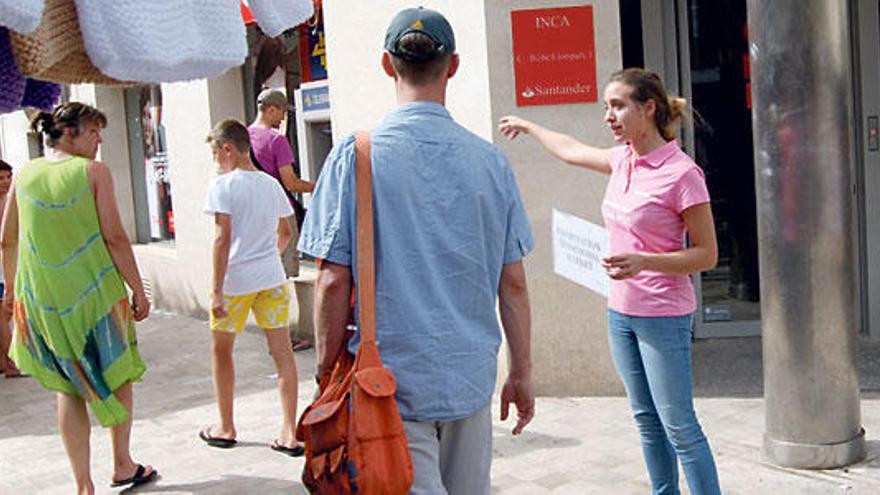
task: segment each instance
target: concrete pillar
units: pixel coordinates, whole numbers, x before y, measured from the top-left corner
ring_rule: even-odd
[[[853,218],[853,117],[849,2],[836,0],[748,0],[748,9],[752,72],[753,111],[761,277],[764,378],[766,415],[764,454],[769,461],[782,466],[802,468],[833,468],[856,462],[864,457],[864,431],[861,427],[857,359],[857,328],[856,265]]]

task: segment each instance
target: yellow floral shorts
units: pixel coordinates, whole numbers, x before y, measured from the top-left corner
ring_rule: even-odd
[[[287,327],[290,295],[288,283],[284,283],[280,286],[274,288],[247,294],[232,296],[224,295],[224,306],[227,310],[228,314],[225,318],[217,319],[211,313],[210,327],[212,331],[241,333],[245,326],[249,312],[253,311],[257,326],[266,329]]]

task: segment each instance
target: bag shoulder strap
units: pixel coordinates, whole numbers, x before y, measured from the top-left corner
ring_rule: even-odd
[[[278,182],[288,199],[292,202],[299,204],[298,200],[294,194],[290,192],[284,184],[280,177],[276,177],[269,173],[262,165],[257,158],[254,151],[252,146],[249,151],[250,158],[255,167],[274,178]]]
[[[375,298],[375,273],[373,207],[372,174],[371,167],[370,136],[369,132],[362,131],[355,133],[356,169],[357,249],[358,277],[357,288],[361,344],[375,345],[376,337]]]

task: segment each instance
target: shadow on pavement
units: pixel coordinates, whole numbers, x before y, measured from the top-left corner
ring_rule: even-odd
[[[694,397],[726,397],[759,398],[763,396],[762,353],[760,337],[746,338],[702,339],[694,341],[692,349]]]
[[[300,483],[293,483],[288,480],[255,476],[225,475],[220,479],[194,483],[172,484],[163,484],[161,478],[155,483],[127,490],[121,493],[161,493],[165,492],[184,493],[210,493],[214,495],[252,493],[257,486],[261,495],[280,494],[303,494],[308,493]]]
[[[861,467],[872,468],[876,469],[880,467],[880,440],[866,440],[866,455],[865,460],[855,466]]]
[[[762,342],[760,337],[703,339],[694,341],[692,355],[693,365],[694,397],[715,398],[724,397],[763,398],[763,377]],[[880,392],[880,340],[859,338],[859,379],[862,392]]]
[[[501,428],[495,427],[493,430],[493,458],[505,457],[506,458],[525,455],[536,451],[549,449],[573,447],[582,444],[581,440],[577,438],[553,436],[526,430],[520,435],[516,437],[510,434],[510,428]]]

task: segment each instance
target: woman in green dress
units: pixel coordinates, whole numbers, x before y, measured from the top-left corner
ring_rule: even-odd
[[[14,315],[16,325],[10,355],[20,369],[36,378],[45,388],[57,392],[58,420],[63,442],[72,467],[79,494],[94,494],[90,471],[90,425],[86,403],[102,426],[110,427],[114,464],[113,486],[137,485],[156,479],[156,469],[133,462],[129,446],[132,421],[132,382],[139,381],[146,369],[138,351],[134,322],[146,318],[150,310],[130,243],[122,224],[115,199],[111,175],[107,165],[95,160],[106,118],[102,112],[88,105],[73,102],[60,105],[51,113],[39,113],[31,127],[45,136],[48,156],[30,161],[17,174],[6,206],[1,237],[6,289],[3,306]],[[132,290],[130,303],[125,284]]]

